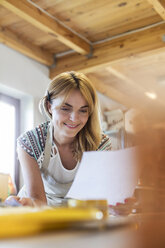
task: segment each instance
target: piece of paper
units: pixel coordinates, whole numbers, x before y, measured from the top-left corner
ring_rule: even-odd
[[[74,181],[66,197],[71,198],[82,200],[95,199],[107,199],[109,204],[115,204],[118,202],[124,202],[124,199],[128,197],[132,197],[133,193],[138,181],[138,160],[137,155],[136,148],[128,148],[123,150],[113,151],[100,151],[84,152],[81,162]]]

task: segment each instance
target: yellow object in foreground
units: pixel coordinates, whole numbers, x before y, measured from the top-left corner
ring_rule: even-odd
[[[98,209],[103,212],[104,218],[107,218],[109,216],[108,205],[108,201],[106,200],[81,200],[73,199],[69,199],[68,201],[68,205],[69,207],[73,207],[77,208],[78,207],[85,208],[89,208],[93,207]]]
[[[101,221],[104,217],[102,211],[94,208],[69,208],[65,207],[59,208],[51,208],[47,207],[43,208],[19,207],[8,207],[6,208],[0,208],[0,238],[18,237],[19,236],[30,235],[42,232],[48,230],[59,229],[63,228],[70,227],[76,223],[84,223],[92,221]]]

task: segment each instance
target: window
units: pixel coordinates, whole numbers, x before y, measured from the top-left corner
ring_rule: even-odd
[[[18,136],[20,132],[20,101],[17,99],[0,93],[0,120],[1,118],[0,125],[0,172],[5,173],[10,175],[12,179],[15,182],[17,190],[19,187],[19,168],[18,161],[16,155],[16,139]]]

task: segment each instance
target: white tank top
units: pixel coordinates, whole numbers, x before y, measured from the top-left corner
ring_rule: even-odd
[[[52,147],[52,143],[52,130],[50,126],[50,132],[48,132],[47,141],[46,139],[45,153],[44,160],[40,169],[43,182],[46,196],[48,205],[53,206],[61,205],[61,204],[65,203],[66,199],[64,198],[69,190],[71,186],[79,166],[79,161],[77,164],[74,169],[70,170],[66,169],[62,164],[59,152],[57,147],[54,142]],[[23,197],[28,197],[26,191],[25,186],[23,186],[23,187],[18,194],[18,196]],[[53,147],[53,152],[55,147],[56,150],[56,155],[55,152],[51,158],[50,159],[51,150]]]
[[[60,183],[68,183],[72,182],[75,176],[76,172],[78,168],[78,164],[80,163],[77,163],[74,169],[70,170],[66,169],[63,165],[61,159],[57,146],[56,146],[54,142],[53,146],[56,150],[56,154],[54,153],[52,158],[50,158],[48,169],[49,174],[53,176],[56,181]]]

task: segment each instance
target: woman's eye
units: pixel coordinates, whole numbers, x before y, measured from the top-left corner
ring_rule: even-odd
[[[80,110],[81,113],[87,113],[89,111],[82,109],[84,110]]]
[[[61,108],[61,110],[66,111],[70,111],[70,109],[63,107],[65,108]]]

